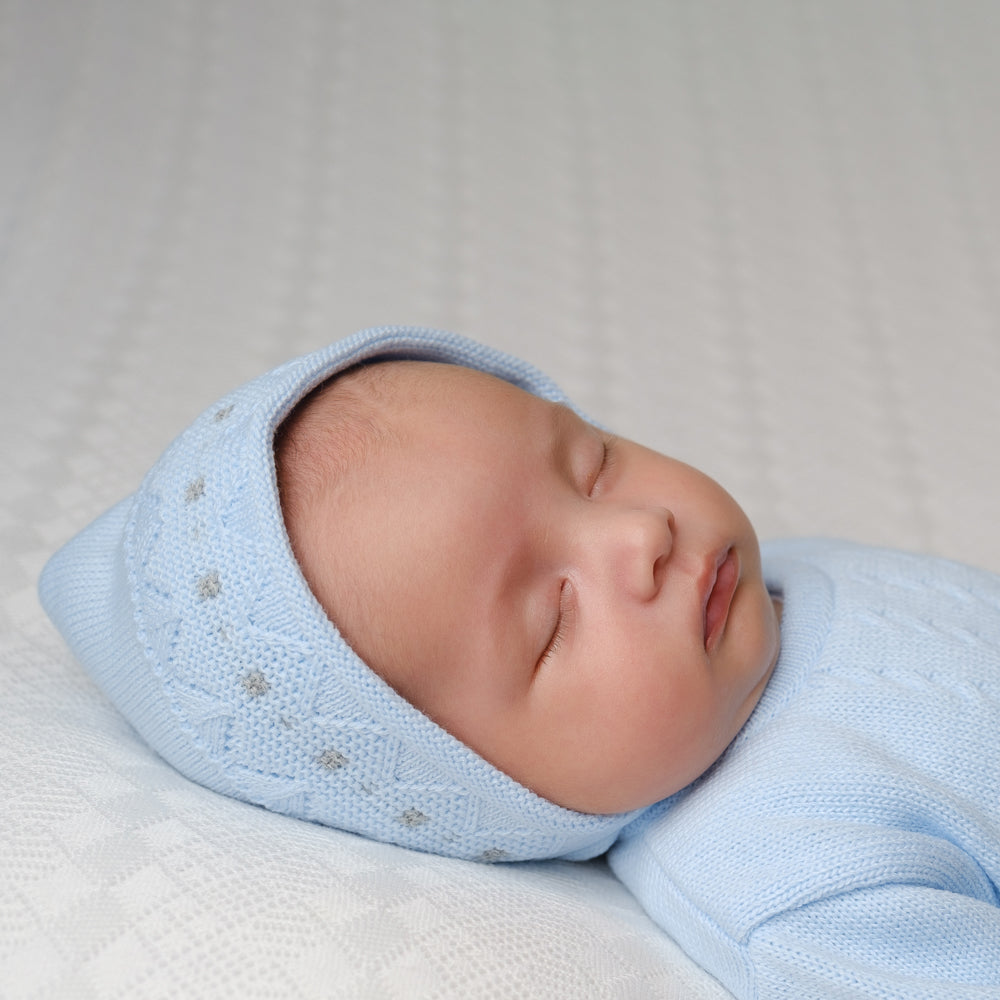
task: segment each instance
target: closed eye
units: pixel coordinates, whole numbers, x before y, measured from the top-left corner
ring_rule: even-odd
[[[575,605],[572,585],[569,580],[563,580],[560,589],[557,616],[551,633],[547,643],[536,665],[536,670],[553,657],[568,636],[572,626],[572,620],[575,610]]]
[[[593,497],[599,493],[601,484],[615,464],[617,438],[611,435],[607,435],[602,438],[603,447],[600,461],[591,482],[587,495]]]

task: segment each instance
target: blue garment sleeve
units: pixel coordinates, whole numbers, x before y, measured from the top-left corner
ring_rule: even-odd
[[[831,897],[775,916],[753,931],[746,947],[760,1000],[842,1000],[866,998],[889,998],[893,1000],[974,1000],[978,998],[1000,998],[1000,908],[968,896],[916,885],[889,884]]]

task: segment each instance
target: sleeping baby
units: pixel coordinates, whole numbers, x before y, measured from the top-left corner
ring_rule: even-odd
[[[360,334],[273,370],[211,407],[169,447],[137,490],[54,555],[39,583],[43,604],[85,667],[152,748],[187,776],[219,792],[287,814],[419,850],[488,862],[601,855],[665,931],[737,997],[1000,997],[1000,577],[946,561],[835,542],[788,541],[760,546],[745,513],[721,486],[692,468],[587,422],[550,380],[525,363],[452,334],[385,327]]]

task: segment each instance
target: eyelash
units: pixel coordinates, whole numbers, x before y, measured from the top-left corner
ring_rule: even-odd
[[[573,612],[575,607],[572,601],[567,598],[567,589],[571,590],[571,585],[568,580],[564,580],[560,588],[559,601],[559,608],[555,626],[547,644],[538,662],[539,667],[549,660],[559,648],[569,631]]]

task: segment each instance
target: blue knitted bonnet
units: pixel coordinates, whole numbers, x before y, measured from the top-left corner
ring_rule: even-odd
[[[424,851],[478,860],[519,860],[552,857],[587,858],[603,852],[635,813],[603,816],[581,814],[558,807],[521,786],[432,722],[380,679],[346,644],[309,589],[291,552],[278,498],[273,451],[274,432],[298,401],[330,376],[364,360],[415,359],[449,362],[485,371],[549,400],[567,402],[555,383],[522,361],[452,334],[412,328],[371,329],[278,367],[238,389],[204,412],[165,452],[133,495],[112,508],[51,557],[39,581],[42,604],[86,669],[150,746],[188,778],[221,793],[289,815]]]

